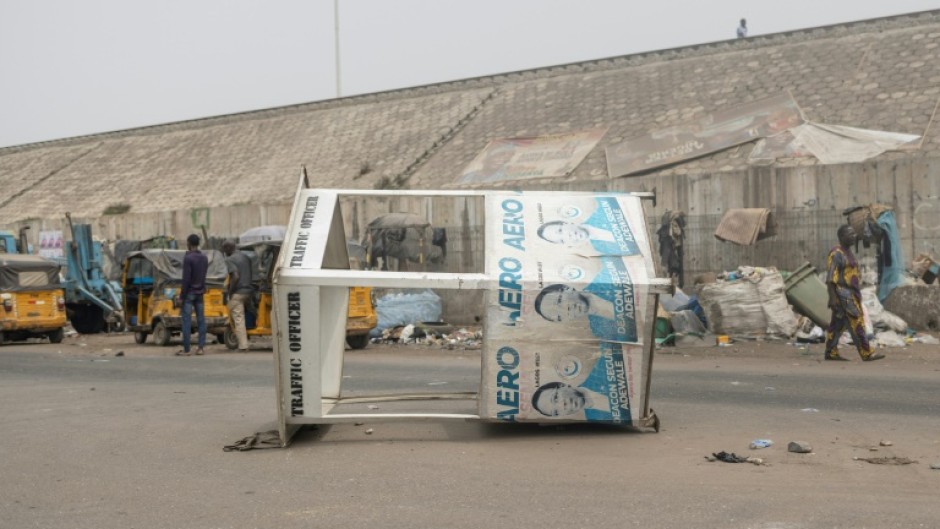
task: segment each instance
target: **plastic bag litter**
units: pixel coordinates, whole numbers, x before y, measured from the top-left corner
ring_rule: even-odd
[[[421,292],[387,294],[379,299],[376,304],[378,324],[370,333],[372,337],[381,336],[383,330],[398,326],[403,326],[420,322],[440,321],[442,309],[441,298],[435,293],[429,289]]]
[[[863,303],[862,305],[863,319],[866,336],[874,336],[874,326],[867,308]]]
[[[899,332],[904,332],[907,330],[908,326],[905,320],[894,314],[886,310],[885,309],[880,318],[880,323],[875,321],[875,327],[878,328],[880,324],[887,329]]]
[[[415,333],[415,326],[412,324],[407,324],[401,332],[399,340],[406,343],[410,341]]]
[[[908,327],[907,323],[903,319],[896,315],[885,309],[879,300],[877,294],[877,287],[872,286],[861,289],[863,307],[867,312],[874,329],[891,330],[898,332],[904,332]]]
[[[816,343],[824,341],[825,337],[825,331],[814,323],[812,320],[804,316],[799,316],[799,326],[795,335],[796,341],[807,343]]]
[[[723,451],[717,453],[713,453],[712,456],[716,459],[723,462],[734,463],[742,463],[747,462],[747,457],[738,456],[738,455],[734,453],[730,453]]]
[[[873,256],[865,256],[857,258],[859,268],[861,283],[864,285],[878,285],[877,259]],[[871,287],[876,290],[878,287]]]
[[[915,341],[918,343],[933,345],[940,345],[940,339],[937,338],[931,335],[920,335],[915,338]]]
[[[736,454],[723,451],[716,453],[712,453],[712,460],[715,460],[730,463],[749,463],[757,465],[761,465],[764,464],[762,458],[750,457],[743,457]]]
[[[674,332],[678,334],[687,334],[691,333],[700,335],[706,333],[706,329],[696,314],[690,310],[684,310],[671,314],[670,321]]]
[[[676,312],[689,303],[690,299],[682,290],[677,288],[675,294],[671,295],[661,295],[659,299],[660,306],[669,312]]]
[[[890,330],[877,333],[874,341],[876,345],[887,347],[904,347],[906,344],[902,337],[895,332]]]

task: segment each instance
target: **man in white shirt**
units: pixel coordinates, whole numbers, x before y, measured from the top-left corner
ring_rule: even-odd
[[[737,29],[737,38],[747,38],[748,29],[746,25],[746,19],[742,18],[740,21],[740,25]]]

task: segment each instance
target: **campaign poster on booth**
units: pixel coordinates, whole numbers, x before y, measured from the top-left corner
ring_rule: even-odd
[[[499,215],[500,221],[487,223],[487,272],[498,278],[498,288],[486,293],[487,330],[481,408],[484,417],[506,420],[570,420],[630,423],[631,405],[640,406],[637,389],[643,387],[643,347],[647,304],[648,278],[654,274],[650,257],[640,250],[649,248],[640,202],[634,197],[611,195],[581,195],[559,198],[536,194],[502,194],[488,197],[488,215]]]
[[[646,247],[646,233],[642,217],[643,212],[639,197],[608,195],[601,196],[579,195],[564,197],[544,195],[522,195],[532,207],[525,213],[527,228],[532,227],[530,254],[555,253],[568,253],[584,256],[640,256],[639,248]],[[512,203],[501,205],[513,207]]]
[[[643,386],[642,347],[634,345],[595,341],[594,346],[495,340],[487,353],[483,387],[486,397],[481,399],[481,416],[498,420],[524,422],[577,421],[630,424],[634,417],[634,410],[641,410],[643,405],[639,400]]]
[[[514,339],[543,340],[555,342],[588,341],[594,340],[627,343],[643,343],[647,288],[635,278],[644,278],[642,261],[607,256],[591,258],[569,255],[555,255],[526,260],[507,257],[502,260],[499,287],[489,298],[486,309],[488,334],[499,336],[506,333]],[[525,276],[530,268],[533,276]]]
[[[535,193],[531,194],[502,194],[489,197],[488,211],[500,217],[499,222],[489,222],[487,228],[487,272],[498,278],[498,288],[489,298],[487,306],[488,333],[510,326],[517,338],[543,336],[554,341],[571,340],[599,340],[641,344],[648,279],[653,275],[652,259],[639,250],[648,246],[640,201],[635,197],[611,195],[578,195],[561,198]],[[573,219],[605,233],[592,239],[586,235],[574,239],[547,234],[546,227],[552,227],[559,218]]]

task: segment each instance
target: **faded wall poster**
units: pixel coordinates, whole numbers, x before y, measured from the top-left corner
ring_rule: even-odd
[[[569,175],[596,145],[606,132],[607,128],[597,128],[562,134],[523,138],[504,138],[491,141],[464,170],[460,177],[455,181],[459,184],[476,184],[549,177],[557,177]]]
[[[774,96],[735,107],[714,112],[694,122],[655,131],[608,147],[606,151],[609,176],[613,178],[640,172],[709,154],[764,137],[771,136],[799,125],[804,121],[798,106],[787,91]]]
[[[41,257],[48,258],[64,258],[64,245],[63,232],[59,230],[52,231],[40,231],[40,240],[38,253]]]

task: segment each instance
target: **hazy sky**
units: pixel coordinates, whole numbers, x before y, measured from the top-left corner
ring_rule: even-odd
[[[0,146],[12,145],[331,98],[336,96],[333,0],[0,0]],[[739,18],[746,17],[752,35],[939,8],[940,0],[790,0],[784,1],[702,0],[339,0],[342,94],[350,95],[733,38]]]

